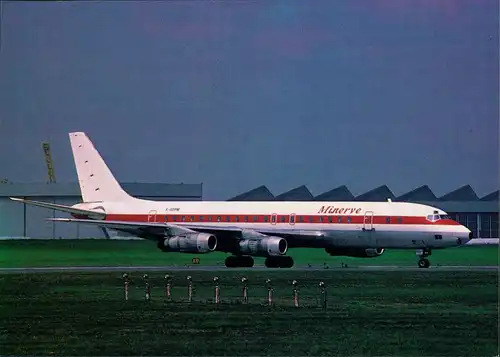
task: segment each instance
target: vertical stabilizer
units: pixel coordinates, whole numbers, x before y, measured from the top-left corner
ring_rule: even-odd
[[[85,202],[114,201],[122,201],[134,199],[124,191],[116,180],[106,164],[87,135],[83,132],[74,132],[69,134],[71,146],[83,200]]]

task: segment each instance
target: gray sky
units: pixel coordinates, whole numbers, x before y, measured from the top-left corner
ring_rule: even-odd
[[[305,183],[314,195],[344,184],[356,195],[386,183],[397,195],[427,183],[438,196],[467,183],[481,196],[498,188],[499,138],[498,1],[447,0],[283,1],[214,1],[104,2],[3,2],[0,66],[0,177],[20,182],[39,182],[47,180],[41,141],[48,140],[51,144],[58,181],[76,181],[67,132],[86,130],[120,181],[204,183],[204,199],[225,199],[265,183],[276,195]]]

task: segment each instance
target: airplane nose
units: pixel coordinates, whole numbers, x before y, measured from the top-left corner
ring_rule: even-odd
[[[473,238],[473,234],[467,227],[463,226],[463,231],[459,232],[457,235],[457,241],[456,239],[457,245],[463,245],[467,243]]]

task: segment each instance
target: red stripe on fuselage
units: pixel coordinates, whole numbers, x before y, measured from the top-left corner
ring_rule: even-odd
[[[116,221],[141,222],[145,222],[196,223],[263,223],[290,224],[290,219],[291,215],[277,215],[273,219],[273,215],[256,215],[198,214],[187,214],[183,215],[179,214],[158,214],[154,215],[142,214],[108,214],[105,220]],[[457,222],[450,219],[443,219],[436,222],[431,222],[424,217],[414,216],[346,216],[342,215],[338,216],[328,215],[295,215],[295,224],[358,224],[369,223],[378,224],[435,225],[461,225]]]

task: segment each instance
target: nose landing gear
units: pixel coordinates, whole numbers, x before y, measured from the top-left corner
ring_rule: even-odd
[[[428,248],[425,248],[417,250],[416,254],[419,258],[418,265],[419,268],[429,268],[430,264],[430,262],[427,258],[430,254],[431,256],[431,250]]]

